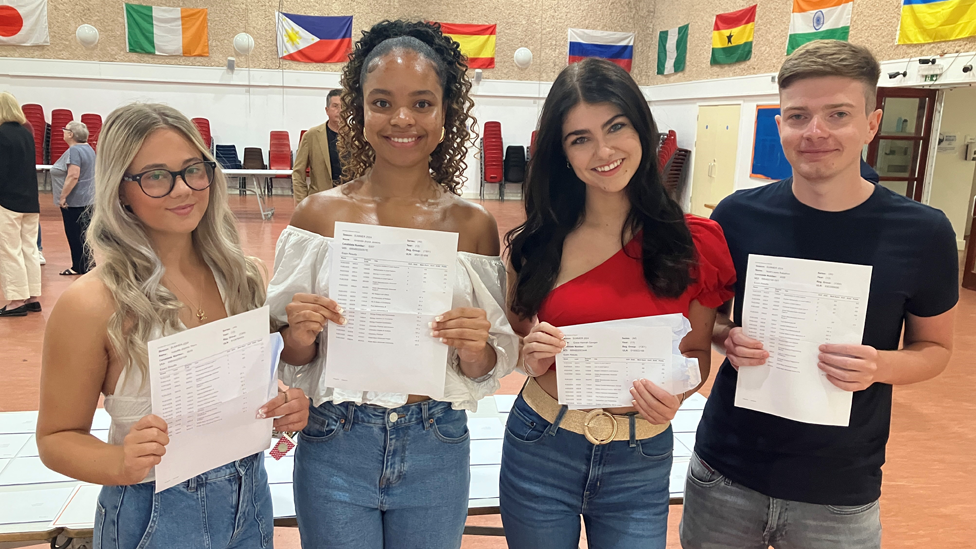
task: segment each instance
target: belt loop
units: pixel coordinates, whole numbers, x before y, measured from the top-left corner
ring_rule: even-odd
[[[550,436],[555,436],[563,418],[568,410],[568,406],[562,405],[554,421],[547,430],[546,433]]]
[[[355,405],[352,401],[346,402],[346,414],[344,430],[348,432],[352,428],[355,406]]]
[[[629,423],[629,447],[632,448],[636,447],[636,412],[632,412],[627,414]]]
[[[187,482],[187,490],[190,492],[195,492],[196,490],[197,478],[195,475],[195,477],[191,477]]]
[[[431,422],[430,423],[429,404],[430,401],[422,401],[421,403],[422,421],[424,430],[429,430]]]

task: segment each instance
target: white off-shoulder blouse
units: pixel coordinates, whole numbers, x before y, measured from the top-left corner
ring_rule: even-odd
[[[514,370],[518,358],[519,340],[508,322],[505,311],[506,270],[500,258],[458,251],[452,308],[471,307],[484,309],[491,324],[489,342],[496,352],[497,360],[493,370],[481,378],[472,380],[459,370],[456,348],[450,348],[445,383],[444,401],[451,402],[454,409],[476,410],[478,401],[498,390],[501,378]],[[286,306],[297,292],[328,296],[331,265],[331,238],[288,225],[280,235],[276,247],[273,277],[269,286],[267,300],[274,329],[287,325]],[[280,361],[279,376],[286,385],[302,388],[317,407],[328,400],[336,404],[349,401],[391,408],[402,406],[407,402],[408,394],[350,391],[325,386],[324,372],[328,338],[326,330],[318,339],[318,354],[308,365],[293,365]]]

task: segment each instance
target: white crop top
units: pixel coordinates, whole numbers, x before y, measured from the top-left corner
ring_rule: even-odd
[[[508,322],[505,312],[506,271],[500,257],[458,252],[452,308],[471,307],[484,309],[491,324],[489,343],[494,348],[497,358],[494,370],[477,380],[466,377],[456,366],[457,350],[450,348],[443,400],[452,403],[454,409],[476,410],[478,400],[494,393],[500,386],[499,380],[514,369],[518,358],[519,340]],[[331,238],[288,225],[280,235],[276,248],[274,274],[269,286],[267,302],[274,327],[287,325],[286,306],[297,292],[328,296],[331,265]],[[302,388],[316,406],[328,401],[338,403],[350,401],[391,408],[402,406],[407,402],[408,394],[350,391],[326,387],[324,374],[328,335],[325,331],[319,338],[317,356],[308,365],[293,365],[280,361],[279,377],[287,385]]]

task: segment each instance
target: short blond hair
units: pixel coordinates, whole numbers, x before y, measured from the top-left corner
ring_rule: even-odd
[[[14,96],[8,92],[0,92],[0,124],[10,122],[15,122],[22,125],[26,124],[27,120],[19,104]]]
[[[838,40],[816,40],[803,45],[792,53],[783,63],[777,77],[778,87],[782,90],[803,79],[835,76],[853,79],[860,82],[864,85],[866,104],[866,113],[870,114],[876,107],[877,84],[881,73],[880,65],[870,50],[865,47]]]

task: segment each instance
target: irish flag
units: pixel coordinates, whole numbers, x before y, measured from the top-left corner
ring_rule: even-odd
[[[204,57],[209,56],[207,24],[207,9],[185,8],[174,8],[133,4],[125,3],[124,8],[128,52],[176,56],[197,56]]]
[[[793,4],[787,49],[787,55],[791,54],[802,45],[813,40],[828,39],[847,41],[849,37],[853,0],[794,0]]]
[[[460,24],[440,23],[441,29],[443,33],[459,43],[461,51],[468,59],[468,67],[474,69],[487,69],[495,67],[496,25]]]
[[[745,61],[751,59],[757,6],[755,5],[737,11],[716,15],[713,27],[711,65],[728,64]]]

